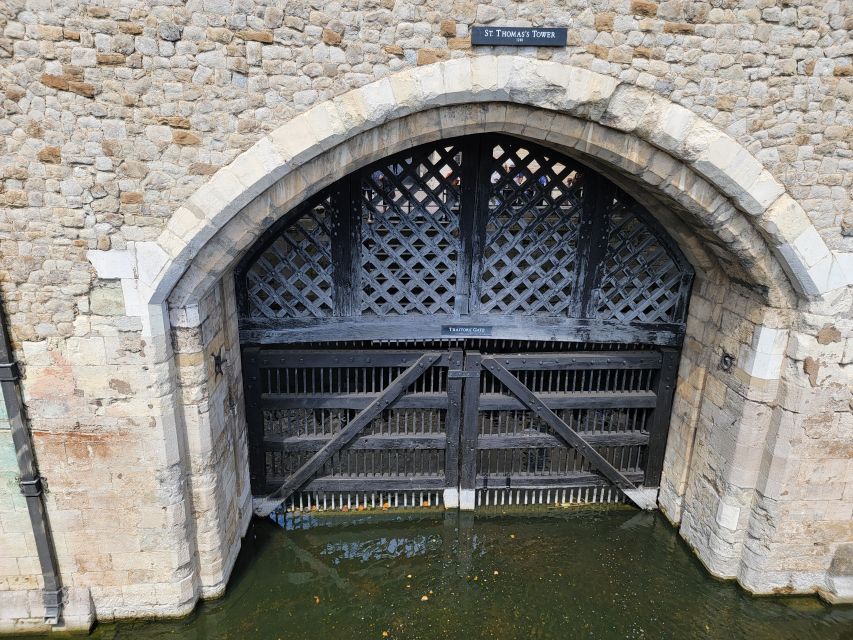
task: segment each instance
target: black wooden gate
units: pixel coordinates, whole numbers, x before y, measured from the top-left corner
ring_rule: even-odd
[[[587,168],[547,148],[509,136],[481,135],[427,144],[375,163],[333,184],[278,220],[240,264],[236,275],[250,438],[253,490],[260,513],[284,501],[303,508],[366,508],[402,502],[407,506],[438,503],[551,502],[637,498],[638,488],[658,486],[678,353],[681,344],[693,270],[662,228],[630,197]]]

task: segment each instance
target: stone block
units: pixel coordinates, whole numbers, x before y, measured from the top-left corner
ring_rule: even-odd
[[[111,249],[107,251],[93,250],[88,251],[86,255],[88,259],[95,269],[98,278],[103,279],[112,279],[133,278],[136,276],[135,271],[135,257],[132,251]]]
[[[315,156],[321,149],[316,133],[309,126],[294,126],[292,122],[275,129],[269,136],[275,149],[293,166],[299,166]]]
[[[471,63],[468,58],[461,58],[448,61],[443,65],[444,83],[446,100],[450,102],[463,102],[468,101],[474,98],[474,93],[472,89],[473,77],[473,72]]]
[[[752,341],[750,346],[744,346],[741,350],[738,361],[743,363],[740,368],[750,376],[765,380],[779,380],[783,358],[788,336],[787,330],[758,326],[753,333]]]
[[[429,65],[417,69],[413,74],[419,93],[422,97],[421,107],[439,106],[446,103],[444,85],[444,75],[439,65]]]
[[[668,103],[658,99],[659,107],[647,113],[639,129],[640,134],[652,144],[679,157],[680,152],[686,141],[688,135],[693,129],[698,117],[689,110],[677,104]]]
[[[497,57],[490,55],[484,56],[477,56],[471,59],[471,77],[472,91],[476,94],[481,94],[485,97],[493,96],[495,100],[502,99],[499,93],[497,70]]]
[[[743,210],[752,215],[760,215],[765,208],[750,195],[750,190],[762,176],[763,166],[744,148],[729,136],[720,136],[709,144],[707,148],[693,163],[694,168],[702,175],[718,186],[734,200]],[[767,203],[768,206],[781,192]]]
[[[102,365],[106,364],[106,353],[104,337],[91,337],[87,338],[75,337],[67,339],[66,346],[66,353],[65,357],[67,361],[72,362],[78,365]]]
[[[327,150],[345,140],[351,135],[344,123],[337,109],[331,103],[325,102],[308,110],[303,116],[314,133],[322,149]]]
[[[802,207],[792,198],[787,194],[783,194],[765,210],[760,219],[763,229],[772,239],[776,245],[791,244],[811,226],[811,222]]]
[[[652,92],[627,84],[623,84],[618,86],[614,92],[600,121],[601,124],[626,132],[634,131],[640,123],[641,119],[653,102],[655,96]]]
[[[96,315],[109,316],[116,316],[125,315],[125,304],[124,297],[120,282],[114,282],[106,281],[96,284],[92,289],[89,296],[89,306],[92,313]]]

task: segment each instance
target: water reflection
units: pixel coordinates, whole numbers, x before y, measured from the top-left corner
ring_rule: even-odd
[[[627,638],[814,639],[853,640],[853,607],[828,607],[815,598],[750,598],[735,586],[710,579],[669,525],[659,516],[621,507],[616,509],[548,510],[535,515],[439,512],[309,516],[304,521],[276,524],[271,521],[254,523],[225,598],[204,604],[192,617],[178,621],[101,625],[95,632],[96,638],[146,639],[173,638],[208,640],[255,638],[318,639],[381,638],[416,639]]]

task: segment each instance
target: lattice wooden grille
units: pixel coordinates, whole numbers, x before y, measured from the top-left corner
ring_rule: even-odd
[[[377,168],[364,177],[362,184],[363,205],[361,233],[362,237],[362,313],[381,315],[452,313],[454,309],[459,248],[459,210],[461,179],[461,150],[455,145],[441,145],[419,150],[410,156]]]
[[[580,208],[580,175],[565,163],[537,150],[532,151],[520,145],[505,140],[491,146],[487,176],[490,180],[489,207],[479,300],[481,312],[520,313],[527,315],[565,315],[572,302],[572,293],[576,283],[575,269]]]
[[[331,252],[331,199],[327,197],[315,206],[307,210],[291,225],[286,228],[258,257],[246,274],[247,296],[250,316],[274,318],[324,317],[332,315],[333,309],[332,291],[333,267]]]
[[[600,319],[615,319],[626,322],[678,322],[683,320],[677,314],[682,296],[681,285],[683,272],[670,255],[662,242],[636,212],[621,205],[615,205],[610,212],[610,229],[606,255],[603,263],[601,284],[599,288],[597,314]]]
[[[523,322],[540,323],[543,317],[560,318],[567,333],[576,317],[578,330],[587,332],[590,320],[627,323],[666,324],[667,337],[651,327],[633,327],[623,338],[638,341],[637,331],[646,331],[651,342],[674,345],[685,319],[692,269],[661,227],[632,199],[592,171],[559,154],[528,141],[490,134],[437,142],[400,153],[339,180],[316,197],[317,207],[299,209],[265,238],[264,243],[237,271],[244,330],[254,332],[250,340],[273,341],[273,332],[305,328],[305,318],[317,318],[320,331],[344,331],[350,337],[358,332],[355,317],[349,323],[326,319],[365,316],[370,323],[395,315],[396,337],[409,339],[402,316],[442,315],[460,317],[491,313],[490,323],[509,322],[509,315],[533,316]]]

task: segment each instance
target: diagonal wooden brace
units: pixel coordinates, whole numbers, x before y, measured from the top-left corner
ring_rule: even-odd
[[[261,516],[267,516],[285,501],[317,472],[331,456],[338,452],[385,410],[416,380],[422,375],[441,357],[442,353],[426,353],[394,379],[382,393],[352,419],[349,423],[298,469],[275,491],[264,497],[256,498],[254,502],[254,514]]]
[[[499,363],[494,357],[483,356],[482,366],[498,379],[502,383],[526,406],[544,421],[570,446],[581,452],[594,468],[601,473],[639,507],[645,509],[649,508],[647,501],[641,496],[641,492],[633,483],[614,467],[577,433],[572,429],[550,409],[528,388]]]

